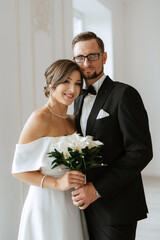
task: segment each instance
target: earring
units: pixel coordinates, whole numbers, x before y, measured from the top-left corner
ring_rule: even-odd
[[[52,107],[54,107],[56,103],[53,96],[52,95],[50,91],[49,101],[50,100]]]

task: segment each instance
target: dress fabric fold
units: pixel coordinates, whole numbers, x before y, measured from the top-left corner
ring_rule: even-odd
[[[71,197],[71,190],[63,191],[58,190],[41,188],[36,186],[31,185],[29,189],[28,194],[23,207],[20,224],[19,231],[18,240],[69,240],[73,239],[80,240],[89,240],[85,218],[84,213],[78,207],[74,206]],[[41,169],[43,174],[56,178],[60,178],[65,174],[66,170],[62,170],[58,167],[54,169],[51,169],[51,163],[53,159],[48,157],[48,153],[50,150],[50,146],[60,141],[61,137],[43,137],[32,142],[25,144],[17,144],[15,151],[12,168],[12,173],[18,173],[31,171],[35,171]],[[67,142],[67,135],[66,140]]]

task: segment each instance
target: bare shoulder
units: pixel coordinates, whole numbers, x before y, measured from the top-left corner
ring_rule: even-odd
[[[21,133],[19,141],[20,144],[24,144],[33,141],[46,135],[49,120],[49,116],[48,114],[45,110],[44,108],[40,108],[32,113],[26,123]]]

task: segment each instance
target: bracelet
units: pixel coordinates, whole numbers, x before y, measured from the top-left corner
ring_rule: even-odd
[[[43,184],[44,180],[45,179],[47,175],[44,175],[41,181],[40,186],[42,188],[43,188]]]

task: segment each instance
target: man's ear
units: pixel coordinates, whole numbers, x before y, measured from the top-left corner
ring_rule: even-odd
[[[75,62],[73,57],[72,56],[72,61]]]
[[[107,60],[107,52],[104,52],[103,55],[103,64],[105,64]]]

